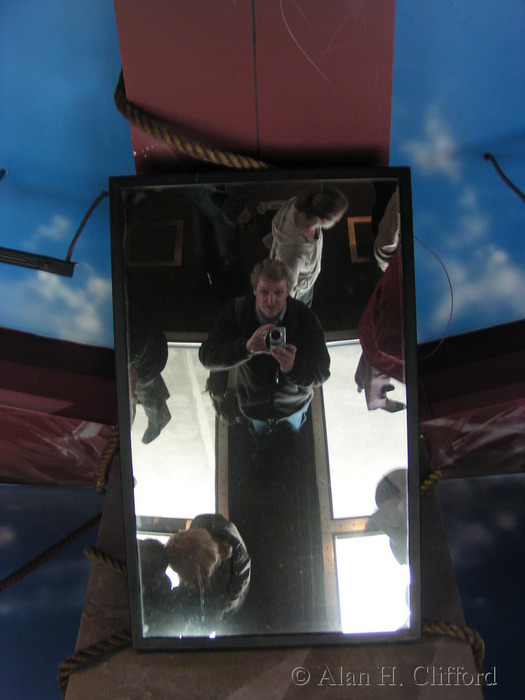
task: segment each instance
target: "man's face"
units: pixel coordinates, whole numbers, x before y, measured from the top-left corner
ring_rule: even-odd
[[[271,281],[262,276],[259,280],[256,288],[254,292],[257,307],[264,318],[269,322],[275,322],[278,318],[285,307],[288,294],[287,280],[282,280],[278,282]]]

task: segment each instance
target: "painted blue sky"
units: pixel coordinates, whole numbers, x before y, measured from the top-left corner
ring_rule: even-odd
[[[95,526],[31,573],[3,591],[0,596],[0,674],[2,698],[22,700],[57,700],[61,697],[56,677],[60,663],[74,651],[92,563],[83,554],[84,547],[95,545],[97,530]],[[0,488],[0,579],[6,577],[86,523],[102,511],[105,496],[84,487],[19,486],[2,484]]]
[[[457,333],[523,318],[525,291],[525,248],[522,237],[525,224],[525,204],[505,186],[490,163],[482,158],[486,151],[492,152],[508,176],[523,190],[525,186],[525,114],[523,96],[525,92],[525,4],[519,0],[505,1],[505,12],[499,3],[483,0],[415,2],[397,1],[391,139],[391,165],[409,164],[412,169],[414,229],[417,237],[441,258],[450,276],[453,288],[454,310],[451,332]],[[450,296],[446,277],[437,260],[424,247],[416,242],[416,278],[418,313],[418,333],[420,341],[440,337],[446,326],[450,311]]]
[[[402,0],[397,2],[392,107],[391,164],[412,166],[415,234],[443,260],[453,284],[454,314],[450,331],[455,334],[522,318],[525,293],[525,246],[521,245],[525,206],[500,180],[491,164],[481,156],[491,150],[514,183],[525,187],[525,131],[523,101],[525,90],[525,6],[521,0],[507,0],[504,13],[492,0],[454,2]],[[134,173],[129,126],[114,107],[113,95],[121,64],[112,2],[105,0],[76,0],[65,13],[63,1],[22,0],[3,3],[0,10],[0,97],[1,163],[9,172],[0,185],[0,245],[63,258],[87,208],[106,185],[109,175]],[[107,198],[95,210],[77,244],[72,258],[80,262],[72,280],[0,264],[0,325],[84,343],[113,346],[108,205]],[[437,259],[423,245],[416,243],[416,263],[419,341],[441,337],[447,325],[451,302],[447,279]]]
[[[129,126],[114,107],[113,96],[121,65],[113,4],[107,0],[76,0],[67,7],[59,0],[3,2],[0,9],[0,101],[1,165],[9,173],[0,184],[0,246],[64,258],[74,235],[92,201],[107,187],[109,175],[134,173]],[[74,250],[73,260],[81,262],[70,279],[1,264],[0,269],[0,325],[64,339],[111,347],[113,343],[110,262],[109,207],[107,198],[100,203],[87,223]]]

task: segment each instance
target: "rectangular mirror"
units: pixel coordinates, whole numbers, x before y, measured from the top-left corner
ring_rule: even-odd
[[[406,167],[365,170],[341,169],[210,172],[110,178],[110,198],[116,357],[123,497],[133,644],[138,649],[174,649],[341,643],[406,640],[420,635],[419,586],[419,504],[416,336],[410,172]]]

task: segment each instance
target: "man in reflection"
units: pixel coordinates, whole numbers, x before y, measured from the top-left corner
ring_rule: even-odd
[[[294,276],[283,261],[266,259],[255,266],[251,275],[252,293],[241,301],[233,300],[221,312],[206,340],[199,349],[199,359],[206,368],[213,370],[237,369],[237,393],[240,411],[248,421],[250,431],[259,450],[266,451],[272,447],[275,434],[297,436],[306,420],[306,414],[314,393],[314,387],[326,381],[330,375],[330,360],[323,330],[315,313],[303,303],[289,296]]]
[[[201,636],[218,630],[231,631],[231,619],[242,608],[249,591],[251,572],[251,560],[242,537],[235,525],[218,513],[197,515],[187,529],[175,532],[165,544],[153,538],[138,540],[138,548],[143,600],[143,612],[147,635],[178,635]],[[173,587],[167,572],[168,568],[178,576],[178,585]]]

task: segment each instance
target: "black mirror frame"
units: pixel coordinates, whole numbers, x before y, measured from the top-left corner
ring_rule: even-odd
[[[333,645],[347,645],[404,641],[420,638],[421,632],[421,578],[419,516],[420,477],[419,462],[419,429],[417,385],[417,340],[411,184],[409,167],[339,168],[328,167],[311,169],[272,169],[257,171],[182,172],[168,175],[110,177],[109,182],[110,216],[115,347],[124,525],[125,530],[132,640],[134,648],[145,650],[221,649]],[[168,638],[144,636],[141,619],[141,599],[133,492],[133,481],[130,433],[131,428],[128,381],[128,353],[124,259],[122,255],[124,206],[122,194],[127,189],[190,186],[195,184],[241,182],[251,183],[309,181],[327,182],[369,180],[396,180],[399,185],[402,239],[403,295],[403,326],[407,399],[409,551],[411,574],[410,597],[411,623],[409,628],[387,633],[347,635],[341,632],[226,636],[211,639],[207,637]]]

